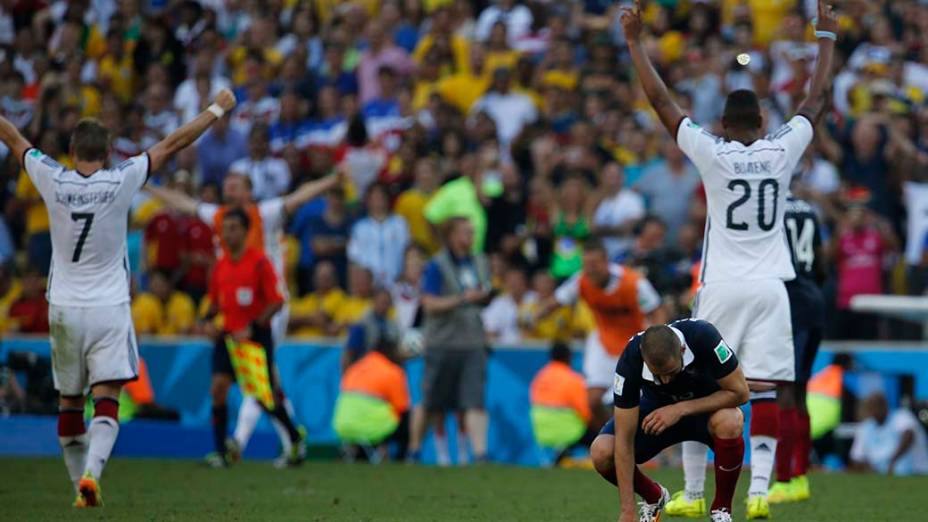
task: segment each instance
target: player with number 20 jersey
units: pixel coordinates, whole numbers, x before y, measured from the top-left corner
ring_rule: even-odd
[[[700,278],[701,288],[697,296],[694,317],[715,323],[735,350],[748,380],[791,381],[795,378],[789,301],[783,281],[793,279],[795,275],[783,226],[786,197],[793,170],[813,136],[812,125],[805,115],[797,115],[775,133],[748,145],[715,137],[686,118],[679,126],[676,140],[684,153],[694,162],[702,177],[706,191],[708,212]]]

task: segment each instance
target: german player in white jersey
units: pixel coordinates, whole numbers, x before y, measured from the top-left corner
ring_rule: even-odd
[[[819,1],[817,35],[819,43],[818,59],[807,97],[797,108],[797,114],[773,134],[764,136],[764,122],[757,94],[743,89],[728,94],[722,118],[723,136],[715,136],[685,117],[652,65],[641,41],[642,25],[639,6],[624,9],[621,18],[635,69],[650,102],[661,121],[699,171],[706,190],[708,208],[700,287],[693,316],[713,323],[735,351],[752,390],[751,442],[752,474],[747,510],[748,518],[769,518],[767,493],[776,447],[778,420],[775,383],[794,381],[794,362],[789,303],[784,282],[795,277],[782,223],[789,180],[793,171],[813,137],[813,126],[824,111],[838,24],[831,7]],[[684,467],[687,488],[667,506],[667,514],[706,516],[703,492],[707,449],[698,443],[684,443]]]
[[[66,169],[27,141],[8,120],[0,116],[0,138],[21,161],[27,174],[43,198],[49,214],[52,245],[52,257],[47,289],[54,384],[59,394],[58,435],[67,469],[77,492],[75,507],[101,506],[102,502],[99,481],[118,434],[118,399],[122,385],[137,378],[138,349],[130,311],[129,268],[126,243],[128,216],[132,199],[144,185],[150,173],[159,169],[177,152],[191,144],[220,117],[235,106],[235,98],[229,90],[222,90],[208,109],[141,155],[130,158],[113,168],[105,168],[111,144],[111,133],[96,120],[86,119],[78,123],[71,135],[70,153],[75,169]],[[94,416],[87,431],[84,422],[84,408],[88,387],[95,403]]]

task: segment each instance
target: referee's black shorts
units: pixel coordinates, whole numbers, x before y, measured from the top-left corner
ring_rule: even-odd
[[[236,377],[226,343],[227,332],[223,332],[223,334],[215,340],[213,348],[212,359],[212,374],[228,375],[234,378]],[[269,376],[269,381],[273,387],[276,387],[273,368],[273,355],[274,349],[272,336],[270,327],[260,327],[252,324],[252,341],[263,346],[266,353],[267,365]]]

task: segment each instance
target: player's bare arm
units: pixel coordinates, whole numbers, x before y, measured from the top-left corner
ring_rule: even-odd
[[[296,211],[305,203],[316,197],[321,195],[327,191],[340,185],[344,182],[344,175],[342,169],[335,173],[314,181],[307,182],[303,184],[293,192],[284,197],[283,202],[284,212],[289,215]]]
[[[639,411],[639,407],[625,409],[615,407],[614,412],[615,433],[614,452],[614,462],[621,509],[619,522],[636,521],[637,517],[633,482],[634,468],[634,447]]]
[[[836,36],[839,30],[837,17],[831,6],[826,4],[824,0],[819,0],[816,30],[819,48],[816,66],[807,96],[800,104],[797,110],[797,114],[801,114],[807,118],[814,124],[820,119],[828,103],[828,98],[827,94],[832,80],[832,62]]]
[[[683,112],[673,99],[667,87],[654,68],[643,47],[642,41],[642,31],[643,25],[641,17],[640,0],[636,0],[634,7],[626,7],[622,9],[620,20],[625,34],[630,55],[635,69],[647,97],[662,123],[671,135],[675,138],[678,127],[685,116]]]
[[[749,389],[740,366],[725,377],[717,381],[721,389],[705,397],[680,402],[657,409],[647,416],[642,423],[642,428],[645,433],[658,435],[675,424],[684,416],[713,412],[727,408],[734,408],[746,403],[749,398]]]
[[[152,147],[147,151],[149,158],[151,170],[158,170],[176,153],[190,145],[206,131],[210,126],[227,112],[232,110],[236,106],[236,101],[232,92],[227,89],[224,89],[217,94],[213,104],[195,118],[182,126]]]
[[[34,146],[25,138],[13,124],[4,117],[0,116],[0,140],[10,149],[12,153],[19,161],[23,161],[23,157],[27,151]]]
[[[171,208],[189,215],[196,215],[199,202],[195,199],[182,192],[154,185],[146,185],[144,190]]]

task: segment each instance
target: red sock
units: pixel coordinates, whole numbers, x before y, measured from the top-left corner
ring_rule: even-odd
[[[644,501],[650,504],[656,503],[661,500],[662,492],[660,486],[655,482],[641,472],[639,468],[636,465],[634,471],[633,485],[635,493],[639,495]]]
[[[798,414],[796,408],[781,408],[779,418],[780,430],[778,440],[776,456],[776,467],[777,481],[782,482],[789,482],[794,476],[792,463],[798,432]]]
[[[766,436],[778,438],[779,434],[779,408],[777,404],[774,400],[755,400],[751,402],[750,436]]]
[[[806,474],[808,470],[812,444],[810,432],[810,419],[807,411],[797,411],[797,418],[796,441],[793,451],[793,466],[794,476],[801,476]]]
[[[57,431],[59,437],[72,437],[81,435],[86,432],[86,427],[84,421],[84,411],[81,407],[80,409],[63,409],[59,411]]]
[[[726,508],[730,514],[732,510],[732,502],[743,463],[745,447],[743,437],[738,437],[729,439],[713,438],[715,458],[714,464],[716,487],[715,494],[711,508],[713,510]]]

